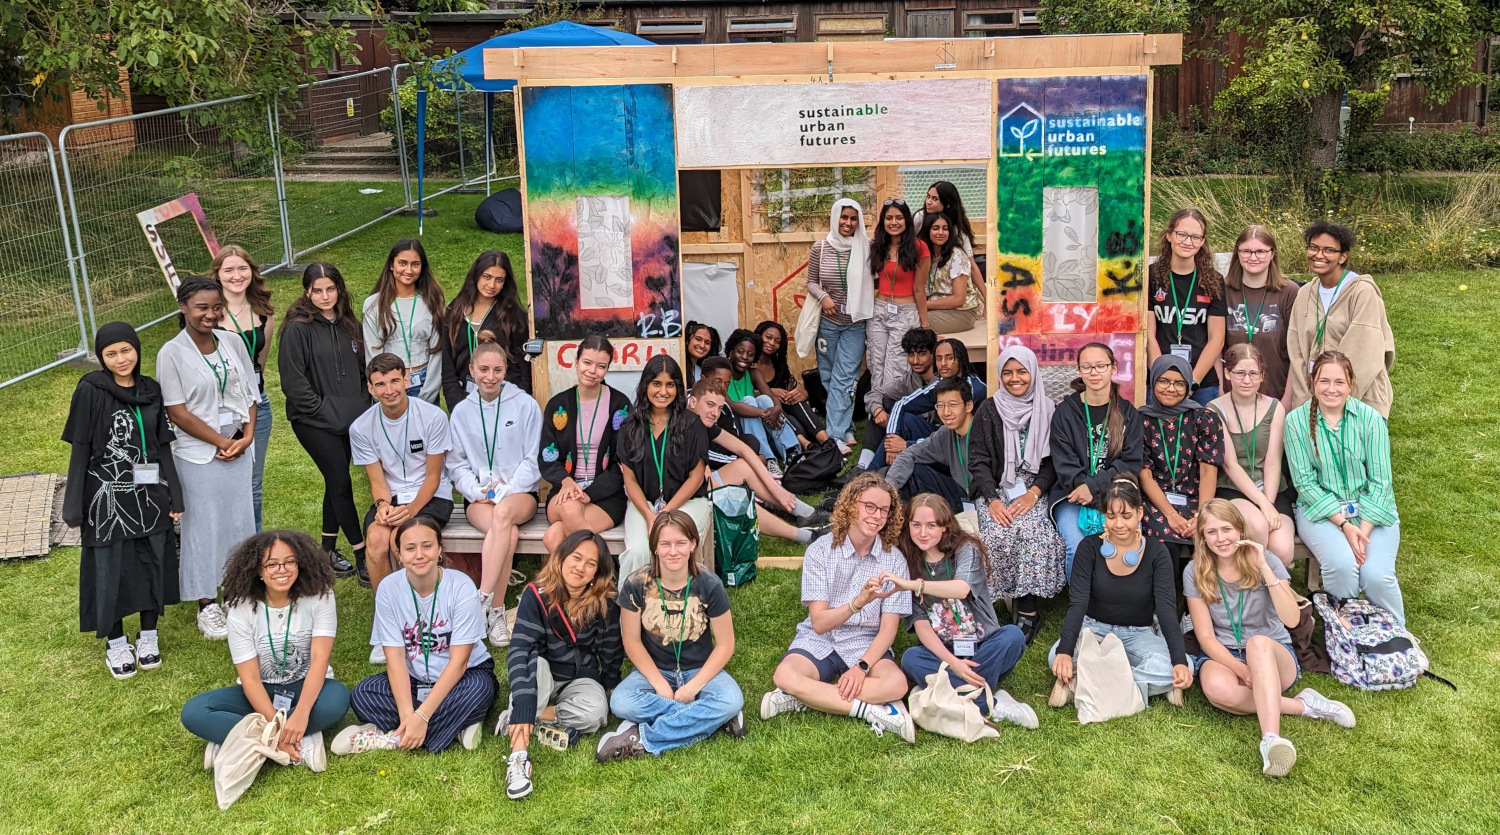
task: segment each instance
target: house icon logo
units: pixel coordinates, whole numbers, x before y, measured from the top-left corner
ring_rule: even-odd
[[[1044,154],[1043,116],[1027,104],[1022,102],[999,119],[999,157],[1024,157],[1030,160]]]

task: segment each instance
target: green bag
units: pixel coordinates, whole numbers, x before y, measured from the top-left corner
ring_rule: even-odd
[[[713,529],[716,572],[727,588],[742,585],[756,577],[759,541],[758,514],[753,491],[745,485],[731,485],[710,490],[709,495],[713,508]]]

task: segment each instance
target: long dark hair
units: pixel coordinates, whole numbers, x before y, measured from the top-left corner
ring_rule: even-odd
[[[938,341],[938,345],[947,344],[951,347],[959,367],[959,372],[954,379],[968,381],[974,373],[966,345],[959,339],[955,337],[949,337]]]
[[[939,200],[943,205],[942,213],[948,215],[952,220],[954,225],[951,229],[950,235],[955,238],[959,232],[967,236],[972,246],[975,240],[973,229],[965,211],[961,197],[955,185],[948,181],[936,181],[928,188],[937,190]]]
[[[497,335],[500,346],[506,351],[508,363],[523,359],[511,354],[511,346],[515,345],[517,334],[529,334],[525,313],[518,299],[518,290],[508,253],[497,250],[489,250],[480,254],[472,264],[458,293],[447,308],[446,325],[450,344],[459,346],[461,331],[469,311],[477,302],[479,295],[477,283],[485,271],[497,266],[504,270],[505,278],[493,303],[498,310],[499,331]]]
[[[1123,446],[1124,422],[1123,412],[1120,403],[1119,384],[1110,377],[1110,399],[1107,406],[1106,427],[1106,458],[1113,458],[1119,454]],[[1090,342],[1081,347],[1076,354],[1077,361],[1081,362],[1082,352],[1091,349],[1099,349],[1106,353],[1112,365],[1116,364],[1115,354],[1109,346],[1098,342]],[[1082,396],[1086,388],[1081,376],[1074,379],[1070,384],[1071,389]]]
[[[919,264],[920,258],[916,245],[917,236],[912,224],[912,214],[903,200],[888,201],[882,206],[875,228],[874,238],[870,253],[870,267],[878,287],[879,274],[886,263],[888,249],[893,240],[890,234],[885,228],[885,213],[895,207],[905,219],[905,228],[897,242],[897,262],[902,269],[914,271]],[[925,276],[920,279],[925,281]]]
[[[921,493],[912,498],[906,507],[906,519],[899,538],[899,547],[908,564],[909,576],[914,579],[924,577],[923,570],[926,561],[923,549],[917,546],[910,536],[910,523],[919,508],[926,507],[933,510],[937,524],[944,529],[937,547],[942,552],[951,572],[957,576],[957,552],[965,544],[973,545],[978,554],[978,561],[984,568],[987,577],[991,569],[983,542],[960,527],[949,503],[940,495],[933,493]]]
[[[318,279],[327,278],[334,284],[338,297],[334,308],[336,325],[358,348],[359,353],[363,354],[364,348],[363,330],[353,310],[351,300],[342,273],[331,263],[319,261],[309,264],[305,270],[302,279],[303,294],[289,306],[281,326],[282,332],[290,322],[310,323],[322,315],[322,311],[313,304],[307,294]]]
[[[652,442],[651,423],[652,407],[648,397],[649,383],[662,373],[668,374],[676,385],[676,396],[668,408],[669,422],[667,443],[668,449],[678,449],[684,443],[689,421],[685,419],[687,393],[681,368],[675,359],[665,354],[657,354],[647,361],[641,373],[630,411],[620,431],[619,447],[623,456],[632,463],[643,461]]]
[[[693,359],[686,351],[686,347],[698,330],[707,330],[710,342],[710,350],[705,358],[721,354],[722,345],[717,329],[705,323],[696,321],[689,321],[685,327],[682,334],[684,349],[684,354],[689,364],[696,367],[700,366],[700,361]]]
[[[788,339],[786,330],[781,324],[773,320],[766,320],[757,325],[755,333],[760,340],[761,354],[770,360],[774,372],[772,380],[768,381],[768,385],[778,388],[790,388],[793,380],[787,361],[787,345]],[[765,333],[772,330],[778,331],[780,338],[780,344],[777,350],[769,354],[765,354],[763,338]]]
[[[1223,281],[1213,262],[1213,258],[1207,237],[1208,223],[1203,214],[1196,209],[1186,208],[1175,212],[1163,228],[1158,240],[1158,258],[1150,268],[1151,283],[1164,286],[1171,280],[1172,236],[1177,226],[1182,220],[1192,218],[1203,226],[1205,238],[1195,256],[1195,268],[1198,274],[1198,285],[1215,300],[1223,297]]]
[[[919,237],[928,247],[934,268],[946,265],[956,247],[958,236],[954,228],[955,222],[944,212],[925,214],[921,231]],[[949,230],[949,234],[946,243],[940,246],[933,244],[930,235],[933,224],[940,219],[947,223]]]
[[[394,260],[401,252],[412,251],[416,253],[421,262],[421,266],[415,290],[422,299],[435,323],[440,323],[444,318],[445,308],[443,291],[433,276],[429,259],[420,241],[413,237],[397,240],[390,250],[375,288],[378,301],[378,323],[382,344],[389,342],[397,327],[393,306],[396,295],[396,282],[393,271]]]
[[[266,588],[261,576],[261,563],[269,554],[276,542],[283,542],[291,548],[296,558],[298,575],[288,594],[292,601],[305,597],[316,597],[333,590],[335,578],[328,557],[313,539],[302,531],[288,530],[272,530],[254,534],[234,547],[227,557],[222,583],[225,607],[229,607],[241,602],[261,603],[266,599]]]

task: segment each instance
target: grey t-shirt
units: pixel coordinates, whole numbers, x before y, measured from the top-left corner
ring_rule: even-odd
[[[953,574],[949,576],[949,565],[946,560],[935,563],[924,563],[921,576],[929,582],[956,579],[965,581],[971,587],[969,596],[961,600],[947,600],[935,597],[930,593],[922,597],[912,594],[912,613],[908,620],[909,626],[919,620],[926,620],[940,636],[953,636],[961,639],[973,636],[977,627],[977,635],[987,638],[1000,630],[977,549],[971,544],[964,544],[957,550]],[[946,642],[952,647],[950,637]]]
[[[1241,635],[1241,641],[1235,640],[1229,613],[1222,598],[1216,602],[1207,603],[1213,622],[1214,633],[1219,642],[1227,648],[1241,648],[1251,636],[1263,635],[1284,644],[1291,642],[1289,632],[1277,614],[1269,590],[1262,581],[1253,589],[1243,590],[1224,584],[1224,590],[1236,616],[1241,614],[1240,595],[1244,595]],[[1185,597],[1202,599],[1195,582],[1193,566],[1190,562],[1183,570],[1183,592]],[[1289,582],[1289,575],[1279,559],[1272,557],[1266,561],[1281,582]]]

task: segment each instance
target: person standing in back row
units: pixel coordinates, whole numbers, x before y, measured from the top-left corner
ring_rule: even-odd
[[[853,399],[866,345],[866,323],[873,311],[873,289],[868,268],[870,241],[865,231],[862,208],[855,200],[845,198],[836,201],[831,209],[830,230],[825,239],[812,244],[807,263],[807,294],[822,307],[817,342],[817,366],[820,379],[827,393],[827,432],[846,448],[853,444]]]
[[[408,393],[433,404],[437,403],[442,390],[442,368],[441,326],[445,315],[443,291],[432,274],[430,264],[422,244],[417,239],[400,239],[391,247],[374,292],[363,304],[362,314],[367,362],[385,351],[400,357],[410,379]]]
[[[254,369],[255,383],[259,396],[253,435],[254,456],[252,487],[256,531],[262,530],[262,500],[265,463],[272,427],[272,415],[264,377],[275,320],[270,294],[258,267],[246,249],[235,245],[222,246],[210,265],[210,275],[219,281],[224,293],[227,321],[221,320],[220,327],[235,332],[244,341]]]
[[[1195,209],[1182,209],[1172,216],[1160,237],[1158,258],[1150,268],[1150,302],[1155,318],[1155,328],[1148,330],[1148,361],[1152,363],[1163,354],[1175,354],[1187,361],[1192,371],[1192,379],[1188,381],[1190,398],[1202,406],[1218,395],[1219,382],[1215,368],[1224,345],[1226,312],[1222,279],[1214,265],[1211,251],[1207,245],[1205,217]]]
[[[1264,370],[1259,391],[1267,397],[1280,399],[1285,392],[1290,364],[1288,349],[1288,328],[1300,285],[1284,276],[1279,265],[1276,239],[1266,227],[1252,224],[1239,235],[1225,279],[1226,328],[1225,353],[1235,345],[1248,344],[1256,346],[1262,359]],[[1221,379],[1221,391],[1228,391],[1229,382]]]
[[[492,332],[505,355],[506,382],[530,395],[532,386],[531,367],[523,347],[530,333],[526,311],[519,301],[514,273],[508,254],[497,250],[488,250],[478,256],[469,270],[463,285],[447,309],[441,334],[443,396],[450,412],[477,388],[468,370],[472,355],[477,347],[479,334],[484,331]]]
[[[867,328],[866,363],[870,372],[872,390],[882,389],[889,378],[902,376],[906,371],[901,339],[909,331],[916,328],[929,329],[926,302],[926,278],[930,271],[931,257],[925,243],[918,239],[906,202],[893,198],[883,204],[870,255],[870,270],[875,276],[875,297],[874,311]]]

